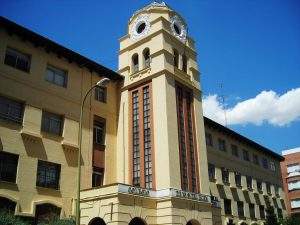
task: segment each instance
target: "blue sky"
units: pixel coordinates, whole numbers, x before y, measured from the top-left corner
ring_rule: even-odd
[[[201,80],[205,99],[211,98],[207,105],[214,116],[226,109],[229,119],[229,127],[279,153],[281,150],[300,146],[299,94],[300,82],[300,1],[296,0],[281,1],[277,0],[188,0],[184,1],[174,0],[167,0],[168,4],[185,18],[189,27],[189,35],[196,40],[198,55],[198,62],[202,73]],[[119,47],[118,39],[126,33],[127,22],[134,11],[151,2],[140,0],[81,1],[73,0],[58,1],[8,0],[0,0],[0,14],[30,29],[86,56],[112,69],[117,69],[117,55]],[[220,95],[225,95],[225,105],[220,102]],[[265,108],[258,114],[252,110],[256,108]],[[252,108],[251,112],[243,111],[243,106]],[[250,117],[261,118],[260,121],[253,121]],[[215,108],[208,104],[218,104]],[[213,119],[221,120],[220,116]]]

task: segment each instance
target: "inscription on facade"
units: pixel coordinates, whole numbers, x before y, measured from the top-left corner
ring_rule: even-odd
[[[150,191],[142,188],[136,187],[128,187],[128,193],[131,194],[146,196],[150,196]]]
[[[189,199],[199,201],[205,202],[209,202],[208,196],[200,194],[193,193],[180,190],[175,190],[175,196],[177,197]]]

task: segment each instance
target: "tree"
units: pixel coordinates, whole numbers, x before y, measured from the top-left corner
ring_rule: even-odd
[[[27,225],[29,224],[23,221],[19,218],[15,216],[14,215],[3,211],[4,212],[0,212],[0,224],[3,225],[1,224],[10,225]]]
[[[275,214],[274,209],[274,208],[270,206],[266,208],[266,223],[265,221],[264,225],[280,225],[280,224]]]
[[[281,224],[284,225],[299,225],[300,223],[300,218],[296,217],[292,217],[294,216],[290,217],[287,217],[281,220]]]

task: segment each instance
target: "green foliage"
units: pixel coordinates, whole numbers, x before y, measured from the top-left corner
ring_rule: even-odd
[[[272,207],[267,207],[266,212],[266,223],[265,221],[264,225],[280,225],[280,224],[278,220],[274,211],[274,208]]]
[[[39,225],[75,225],[75,221],[72,219],[62,219],[56,218],[58,219],[54,219],[49,222],[45,223],[44,222],[42,223],[37,224]]]
[[[12,214],[11,214],[4,212],[0,212],[0,224],[3,225],[29,225],[29,224],[21,220],[21,219],[17,217]]]
[[[284,225],[299,225],[300,223],[300,218],[294,217],[287,217],[283,219],[281,219],[281,224]]]

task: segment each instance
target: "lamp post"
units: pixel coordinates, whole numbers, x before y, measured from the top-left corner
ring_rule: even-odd
[[[81,108],[80,113],[79,124],[78,141],[79,147],[77,163],[78,167],[77,180],[77,192],[76,211],[76,225],[80,225],[80,194],[81,174],[81,155],[82,135],[82,123],[84,104],[86,99],[89,94],[94,88],[99,87],[105,87],[110,81],[110,79],[106,78],[104,78],[99,81],[87,91],[81,103]]]

